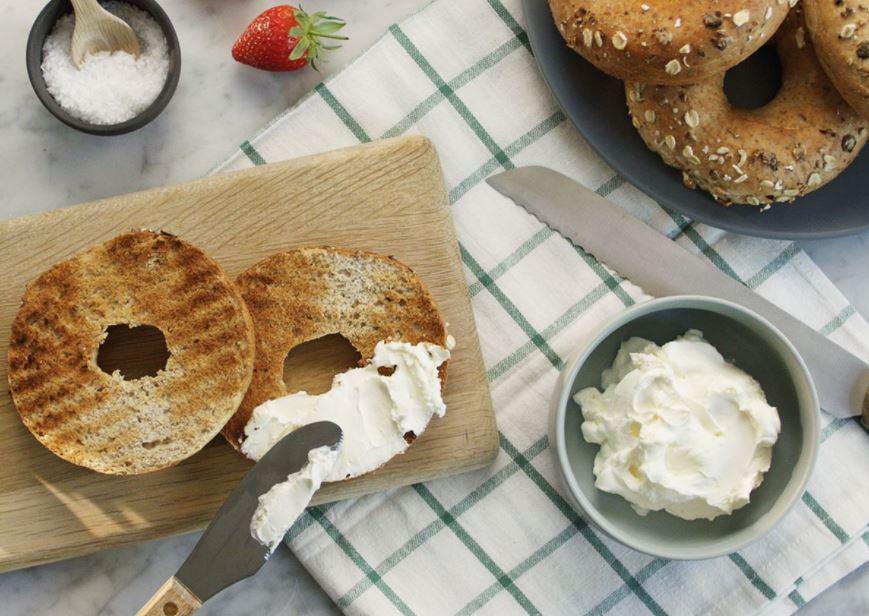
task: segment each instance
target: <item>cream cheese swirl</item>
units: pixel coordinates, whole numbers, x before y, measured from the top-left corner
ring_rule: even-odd
[[[603,491],[620,495],[629,501],[641,516],[651,510],[664,510],[686,520],[712,519],[748,504],[750,492],[759,485],[770,466],[772,449],[781,429],[777,410],[768,404],[758,381],[723,358],[698,330],[690,330],[682,336],[661,346],[637,336],[622,343],[613,365],[602,374],[603,392],[595,388],[582,389],[574,398],[581,407],[584,419],[581,430],[586,441],[601,445],[594,462],[595,486]]]

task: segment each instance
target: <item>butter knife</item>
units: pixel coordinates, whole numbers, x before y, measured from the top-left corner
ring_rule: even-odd
[[[869,429],[869,365],[699,257],[689,252],[619,207],[561,173],[543,167],[529,166],[509,170],[489,177],[486,182],[497,191],[511,199],[547,225],[568,238],[652,295],[702,294],[734,301],[764,316],[783,332],[798,349],[810,370],[817,388],[822,408],[836,417],[862,416],[862,424]]]
[[[332,422],[322,421],[304,426],[286,435],[269,450],[244,477],[227,499],[205,531],[189,556],[174,576],[170,577],[138,613],[137,616],[187,616],[197,611],[206,600],[227,587],[256,573],[271,555],[270,549],[251,537],[250,522],[258,504],[258,498],[276,484],[285,480],[289,474],[299,471],[307,462],[309,450],[324,446],[336,447],[342,438],[342,429]]]

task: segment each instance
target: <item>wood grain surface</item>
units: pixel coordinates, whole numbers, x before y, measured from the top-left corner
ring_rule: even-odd
[[[40,445],[21,422],[8,393],[6,355],[11,325],[26,283],[55,262],[124,231],[140,228],[162,229],[189,240],[216,258],[234,276],[263,257],[284,249],[306,245],[327,245],[389,253],[413,267],[433,293],[458,344],[451,359],[445,397],[448,409],[445,419],[435,419],[417,443],[377,472],[355,480],[325,485],[315,497],[315,504],[342,499],[481,467],[495,458],[498,440],[486,377],[438,159],[430,142],[420,137],[405,137],[220,175],[182,185],[156,189],[0,223],[0,351],[5,360],[0,363],[0,545],[0,572],[203,527],[251,464],[219,438],[178,466],[151,474],[126,477],[104,476],[65,462]],[[294,388],[327,383],[332,374],[353,360],[339,338],[292,354],[286,365]]]

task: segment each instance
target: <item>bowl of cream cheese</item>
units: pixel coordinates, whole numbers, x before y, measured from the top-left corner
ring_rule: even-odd
[[[590,335],[561,372],[551,403],[550,438],[557,468],[572,504],[593,526],[630,547],[655,556],[672,559],[704,559],[731,553],[760,538],[781,520],[802,495],[814,466],[819,440],[819,402],[811,376],[795,347],[768,321],[742,306],[713,297],[677,296],[652,300],[627,309]]]

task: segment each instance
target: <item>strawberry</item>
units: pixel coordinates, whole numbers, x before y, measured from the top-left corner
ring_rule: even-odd
[[[321,50],[335,49],[339,46],[322,44],[321,39],[346,40],[346,38],[335,33],[346,25],[344,21],[321,12],[308,14],[299,7],[280,5],[267,10],[255,18],[233,45],[232,56],[237,61],[259,69],[271,71],[293,71],[310,64],[317,71],[316,61],[320,56]]]

